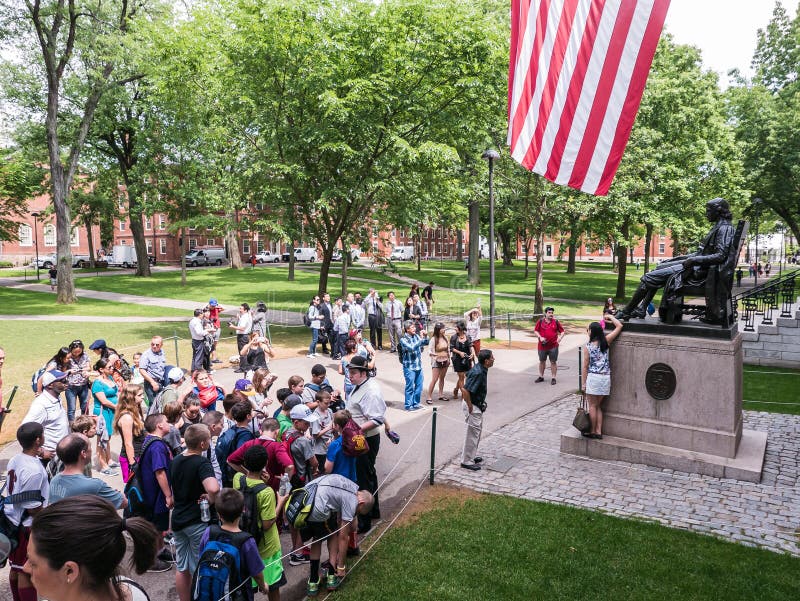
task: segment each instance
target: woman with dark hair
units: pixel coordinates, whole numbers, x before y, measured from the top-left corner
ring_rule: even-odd
[[[453,398],[455,401],[458,397],[459,391],[463,389],[466,374],[470,369],[475,358],[475,354],[471,339],[466,332],[466,324],[463,320],[459,320],[456,324],[456,332],[451,336],[449,348],[452,356],[452,362],[453,368],[459,378],[453,392]]]
[[[30,576],[39,594],[51,601],[64,601],[96,599],[106,601],[144,601],[149,599],[144,590],[135,582],[119,575],[119,568],[126,551],[126,540],[123,533],[127,531],[133,543],[131,565],[139,575],[145,572],[154,564],[159,535],[155,528],[144,518],[121,519],[112,504],[94,495],[81,495],[63,499],[43,509],[34,516],[28,548],[28,559],[24,569]]]
[[[431,341],[428,348],[431,362],[432,376],[428,391],[427,405],[433,404],[432,396],[435,387],[438,381],[439,393],[438,400],[443,401],[449,400],[444,395],[444,383],[450,362],[449,343],[445,331],[445,325],[440,322],[435,324]]]
[[[616,315],[617,311],[613,298],[608,297],[604,304],[602,315],[610,314],[612,315]],[[605,330],[611,330],[615,327],[612,322],[608,321],[603,317],[601,317],[601,324]]]
[[[99,375],[92,385],[91,389],[94,400],[93,415],[98,416],[97,441],[97,455],[101,473],[108,475],[113,475],[117,473],[113,468],[117,466],[111,460],[109,442],[113,429],[113,422],[118,398],[119,388],[113,377],[115,369],[112,362],[108,359],[101,359],[96,362],[94,369]]]
[[[266,316],[267,308],[264,301],[258,301],[254,310],[253,311],[253,321],[252,334],[256,334],[261,337],[266,337]]]
[[[68,387],[65,393],[67,404],[68,421],[73,422],[75,415],[77,402],[80,402],[81,415],[88,415],[88,402],[89,384],[88,375],[90,368],[90,363],[89,358],[85,351],[84,346],[81,340],[73,340],[69,346],[69,351],[67,377]]]
[[[48,371],[56,370],[64,372],[68,372],[70,368],[69,363],[70,349],[67,347],[61,347],[53,357],[46,363],[44,372],[42,372],[42,376]],[[37,383],[37,394],[41,394],[43,388],[40,377]]]
[[[610,394],[611,372],[609,360],[609,345],[621,332],[622,324],[616,317],[610,314],[603,314],[604,322],[611,322],[614,326],[614,330],[606,335],[604,326],[597,322],[592,322],[588,328],[589,340],[584,350],[583,357],[583,387],[589,407],[591,426],[591,432],[583,433],[587,438],[602,439],[602,412],[601,405],[606,396]]]
[[[344,385],[343,385],[346,401],[349,397],[351,393],[355,388],[355,385],[350,381],[349,364],[353,357],[357,356],[357,343],[353,338],[349,338],[345,341],[344,348],[344,353],[340,361],[338,368],[338,373],[344,376]]]

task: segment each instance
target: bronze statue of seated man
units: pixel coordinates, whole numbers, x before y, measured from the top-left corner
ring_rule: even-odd
[[[642,276],[640,283],[628,304],[616,314],[618,319],[642,318],[646,317],[646,309],[659,289],[666,286],[671,279],[671,290],[679,289],[685,281],[693,283],[704,281],[711,266],[723,264],[727,260],[735,234],[735,229],[731,222],[732,216],[728,202],[720,197],[706,202],[706,218],[715,224],[703,241],[696,253],[675,257],[662,263],[654,270]]]

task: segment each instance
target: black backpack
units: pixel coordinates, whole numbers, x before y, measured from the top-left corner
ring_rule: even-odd
[[[6,503],[13,504],[33,501],[44,502],[40,489],[16,493],[3,498],[2,493],[6,490],[7,480],[0,489],[0,568],[5,567],[8,556],[18,547],[19,528],[28,515],[27,510],[24,510],[19,525],[13,524],[6,514],[4,508]],[[7,554],[2,551],[5,548],[9,549]]]
[[[243,512],[241,516],[240,527],[243,531],[248,533],[253,536],[258,545],[263,538],[263,522],[260,518],[260,508],[258,498],[258,494],[268,488],[264,482],[254,486],[247,485],[246,477],[242,477],[239,481],[239,486],[234,487],[243,494],[244,498]]]
[[[241,428],[237,426],[233,426],[221,434],[215,447],[215,451],[222,474],[223,484],[224,487],[231,487],[233,475],[233,470],[227,465],[227,459],[232,453],[246,442],[256,438],[253,432],[246,428]]]
[[[312,321],[309,315],[310,309],[309,307],[309,311],[308,309],[303,316],[303,323],[306,327],[310,327]]]
[[[152,519],[153,513],[153,508],[145,503],[144,494],[141,478],[140,469],[146,452],[154,443],[159,442],[169,449],[168,444],[159,438],[155,438],[148,441],[143,445],[139,459],[136,463],[131,466],[131,473],[124,489],[124,494],[128,501],[128,505],[123,514],[125,518],[134,517],[144,517],[147,519]]]

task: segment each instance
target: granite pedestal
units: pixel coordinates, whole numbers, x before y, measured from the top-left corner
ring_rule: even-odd
[[[618,460],[689,472],[756,482],[760,481],[766,446],[766,433],[742,429],[742,336],[733,329],[706,335],[707,327],[671,325],[668,331],[662,332],[651,323],[646,326],[627,325],[611,348],[612,383],[611,394],[603,403],[603,440],[586,439],[572,427],[561,435],[561,448],[563,452],[610,460]]]

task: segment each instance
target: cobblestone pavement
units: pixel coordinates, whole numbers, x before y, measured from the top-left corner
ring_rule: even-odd
[[[543,407],[498,430],[481,441],[479,450],[488,469],[494,461],[510,458],[506,465],[512,465],[505,473],[489,469],[473,472],[460,468],[460,455],[440,472],[436,481],[465,486],[476,490],[587,508],[618,516],[650,520],[673,527],[714,535],[743,544],[800,556],[800,489],[798,459],[800,447],[800,416],[744,411],[744,428],[769,432],[762,482],[758,484],[727,480],[620,462],[609,462],[561,454],[559,450],[560,434],[570,426],[579,398],[571,395]]]

